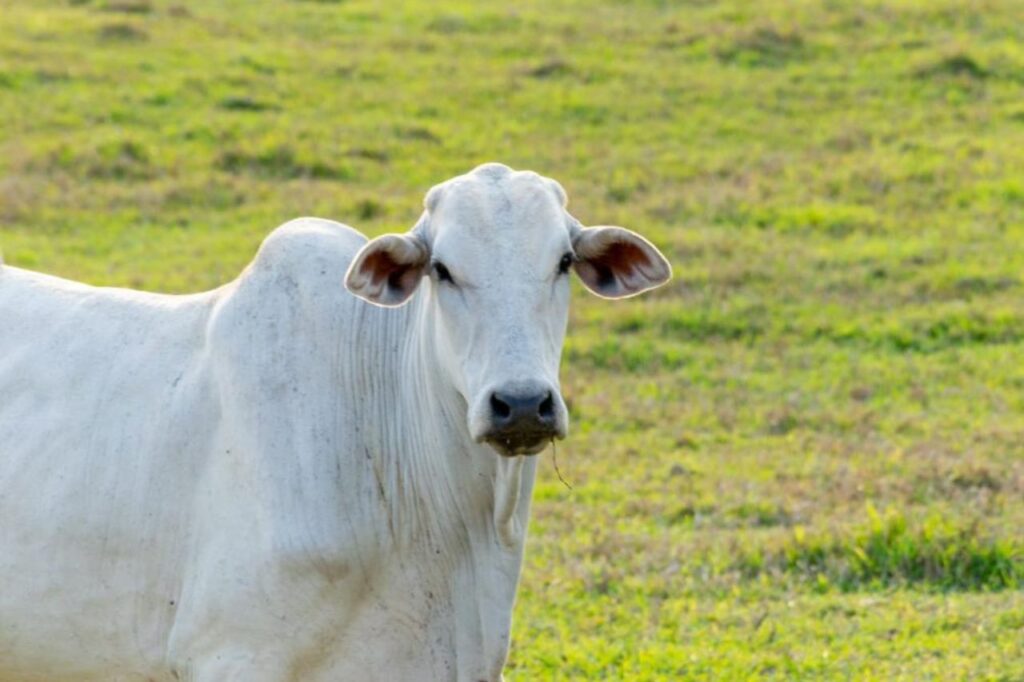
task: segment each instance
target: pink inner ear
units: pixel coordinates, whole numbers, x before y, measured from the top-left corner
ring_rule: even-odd
[[[368,275],[373,286],[382,288],[385,284],[389,290],[402,291],[408,291],[415,287],[418,276],[418,267],[413,265],[399,262],[386,250],[379,250],[367,256],[363,263],[363,269]]]
[[[635,271],[652,265],[647,253],[643,249],[628,241],[616,241],[609,244],[603,252],[595,256],[587,257],[587,261],[594,267],[597,273],[598,286],[603,287],[614,286],[616,277],[628,281]]]
[[[387,279],[390,284],[394,275],[402,268],[391,256],[386,250],[379,250],[367,256],[363,263],[364,271],[368,274],[372,284],[375,286],[379,286],[383,284],[382,280]]]
[[[637,234],[614,225],[583,229],[575,245],[579,259],[575,266],[577,274],[588,288],[599,295],[609,298],[619,298],[636,294],[665,283],[671,276],[671,268],[655,247]]]

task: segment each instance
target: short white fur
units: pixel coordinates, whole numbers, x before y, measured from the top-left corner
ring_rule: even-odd
[[[318,682],[332,680],[499,680],[508,648],[512,611],[522,560],[536,458],[500,456],[479,439],[487,424],[487,396],[497,387],[530,383],[556,388],[569,301],[568,279],[557,271],[563,254],[572,253],[586,285],[607,296],[630,295],[668,280],[669,266],[653,246],[627,230],[601,236],[570,218],[560,186],[544,177],[489,164],[431,190],[422,219],[410,233],[369,241],[345,225],[307,217],[275,229],[238,280],[214,291],[185,297],[92,287],[2,265],[0,282],[0,680],[65,681]],[[566,409],[558,396],[559,434],[568,429]],[[447,266],[455,282],[441,281],[432,263]]]

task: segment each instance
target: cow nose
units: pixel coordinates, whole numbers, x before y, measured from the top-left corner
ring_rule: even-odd
[[[535,454],[540,452],[555,438],[564,437],[564,407],[559,396],[550,385],[541,384],[532,386],[512,386],[490,392],[487,404],[482,405],[487,424],[479,440],[487,443],[501,454],[509,456]]]
[[[495,426],[502,430],[523,428],[541,430],[554,428],[555,418],[554,399],[551,390],[540,393],[515,395],[496,391],[492,394],[490,400],[493,422]]]

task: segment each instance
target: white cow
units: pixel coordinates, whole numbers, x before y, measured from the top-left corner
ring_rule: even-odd
[[[593,292],[614,299],[667,282],[671,269],[655,246],[619,226],[584,228],[565,211],[565,194],[555,181],[491,163],[430,190],[421,219],[409,233],[369,240],[344,225],[317,219],[296,219],[273,232],[238,280],[211,292],[177,297],[89,286],[0,266],[0,681],[183,680],[214,682],[499,680],[506,657],[535,469],[533,454],[567,431],[567,412],[559,393],[558,368],[567,317],[571,268]]]

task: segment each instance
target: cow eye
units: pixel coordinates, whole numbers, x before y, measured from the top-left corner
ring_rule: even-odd
[[[566,253],[562,258],[559,264],[559,274],[567,274],[572,265],[574,259],[573,258],[572,254]]]
[[[449,271],[445,265],[439,262],[434,263],[434,269],[439,281],[453,282],[453,279]]]

